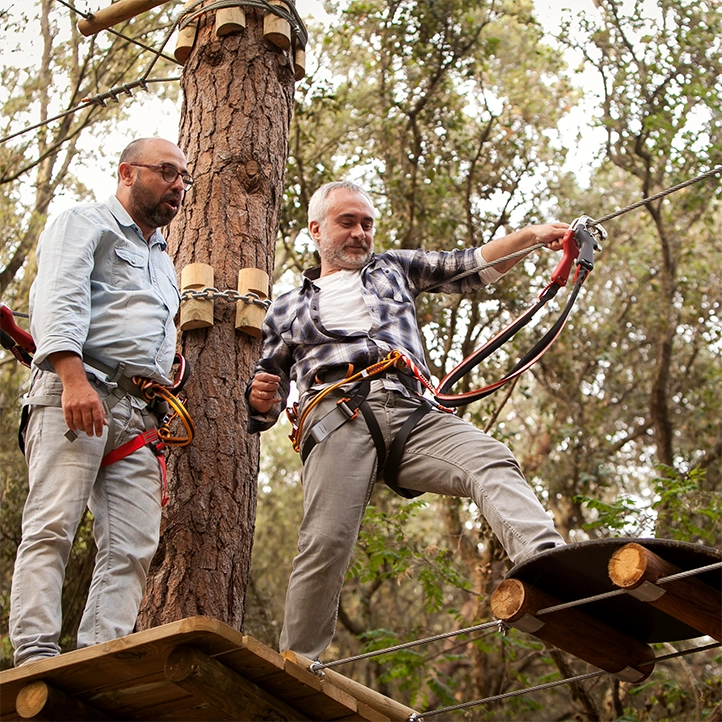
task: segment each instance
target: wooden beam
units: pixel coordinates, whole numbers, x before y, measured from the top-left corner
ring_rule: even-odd
[[[718,641],[722,641],[722,597],[718,591],[696,577],[689,577],[655,586],[658,580],[679,573],[680,569],[647,549],[642,545],[635,542],[627,544],[614,552],[609,561],[608,572],[612,582],[646,602]]]
[[[402,722],[420,713],[371,689],[330,669],[323,669],[322,683],[328,683],[342,690],[370,708],[380,713],[390,720]],[[282,654],[287,661],[308,669],[313,662],[307,658],[290,651],[286,651]]]
[[[222,712],[241,722],[252,722],[253,720],[282,721],[308,719],[297,710],[274,697],[213,658],[191,645],[182,645],[170,652],[165,665],[165,674],[167,679]]]
[[[84,18],[78,22],[78,29],[86,37],[94,34],[139,15],[155,7],[165,3],[170,0],[118,0],[109,6],[92,13],[90,18]]]
[[[16,700],[16,710],[19,716],[24,719],[74,721],[83,722],[90,720],[104,721],[113,719],[75,698],[41,680],[36,680],[23,687],[18,693]]]
[[[494,592],[491,601],[492,611],[496,617],[612,674],[620,679],[637,683],[647,678],[654,669],[654,652],[648,645],[613,628],[574,608],[569,608],[556,612],[535,616],[539,610],[558,605],[559,600],[517,579],[505,579]]]

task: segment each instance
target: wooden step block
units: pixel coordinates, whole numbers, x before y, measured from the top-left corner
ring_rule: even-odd
[[[28,684],[19,691],[16,701],[16,711],[22,719],[79,721],[94,720],[111,720],[112,718],[106,715],[75,698],[41,680],[37,680]]]
[[[491,600],[492,612],[496,617],[605,671],[624,681],[639,683],[648,677],[654,669],[654,652],[650,646],[623,633],[587,615],[575,607],[537,616],[537,611],[560,604],[556,598],[517,579],[506,579],[495,589]]]
[[[617,586],[626,590],[635,597],[659,609],[718,641],[722,641],[722,594],[694,576],[657,585],[658,580],[678,573],[683,570],[668,562],[639,543],[634,542],[625,545],[612,554],[608,567],[609,578]]]

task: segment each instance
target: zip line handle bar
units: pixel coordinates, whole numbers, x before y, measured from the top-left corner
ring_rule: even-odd
[[[575,275],[575,281],[581,265],[589,272],[593,269],[593,255],[595,251],[601,250],[600,242],[607,238],[607,232],[601,225],[595,224],[595,220],[585,214],[573,220],[562,241],[563,256],[552,275],[551,282],[561,287],[566,285],[573,263],[577,262],[577,271]]]

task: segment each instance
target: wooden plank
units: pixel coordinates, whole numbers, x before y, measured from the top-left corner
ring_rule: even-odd
[[[324,669],[322,683],[330,684],[347,693],[363,704],[375,710],[387,719],[403,722],[413,715],[418,714],[415,710],[399,703],[359,683],[340,674],[332,669]],[[288,660],[292,661],[310,671],[310,667],[313,661],[300,655],[290,652],[285,652],[284,655]]]
[[[309,720],[295,709],[277,699],[219,662],[205,654],[192,645],[180,645],[171,652],[166,662],[165,669],[166,676],[170,681],[237,720],[251,722],[257,719],[281,721],[286,720]]]
[[[557,599],[517,579],[505,579],[494,591],[491,601],[492,611],[496,617],[519,628],[612,674],[625,681],[640,682],[647,678],[654,669],[654,652],[648,645],[624,634],[583,613],[575,607],[535,616],[538,610],[558,605]]]
[[[609,577],[614,584],[629,591],[637,590],[647,583],[655,586],[648,596],[654,596],[656,592],[662,594],[657,598],[644,598],[644,596],[635,596],[718,641],[722,641],[722,598],[719,592],[695,577],[690,577],[666,583],[657,588],[656,583],[659,579],[677,574],[682,570],[651,551],[641,544],[634,542],[625,545],[611,556],[608,568]]]
[[[112,4],[93,13],[89,19],[85,18],[78,22],[78,29],[86,37],[96,33],[137,16],[155,7],[165,3],[170,0],[118,0]]]
[[[179,645],[190,644],[212,659],[209,665],[219,664],[246,680],[248,690],[254,685],[266,695],[297,711],[292,719],[335,720],[382,722],[378,714],[327,680],[322,681],[298,665],[292,666],[278,653],[216,620],[204,617],[194,617],[13,669],[0,672],[0,714],[3,720],[19,719],[15,704],[20,689],[35,681],[42,681],[88,706],[94,707],[118,719],[151,720],[197,720],[204,721],[234,719],[227,711],[219,710],[207,693],[183,689],[167,679],[164,670],[167,659]]]

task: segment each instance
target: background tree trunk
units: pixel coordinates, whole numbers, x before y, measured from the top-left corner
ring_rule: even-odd
[[[183,77],[184,100],[179,141],[196,182],[186,198],[184,210],[172,226],[168,248],[178,272],[188,263],[209,263],[215,270],[215,285],[219,290],[236,289],[239,269],[252,266],[271,273],[281,204],[294,88],[293,67],[286,54],[263,43],[263,14],[248,7],[246,30],[220,39],[215,36],[212,15],[201,16],[195,47],[185,67]],[[138,626],[144,628],[198,614],[211,616],[238,628],[242,628],[255,522],[260,438],[246,434],[245,387],[260,351],[260,342],[235,330],[235,304],[219,299],[215,301],[215,326],[182,333],[182,351],[192,366],[193,375],[186,388],[198,435],[191,446],[173,450],[169,456],[169,487],[171,498],[162,526],[161,545],[153,564]]]

